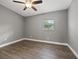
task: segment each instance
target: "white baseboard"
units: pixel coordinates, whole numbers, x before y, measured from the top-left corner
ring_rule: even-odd
[[[50,41],[43,40],[33,39],[28,38],[24,38],[22,39],[32,41],[41,42],[53,44],[62,45],[67,46],[67,43],[63,43]]]
[[[68,48],[72,51],[74,55],[78,58],[78,55],[74,49],[68,44],[67,43]]]
[[[66,46],[72,51],[74,55],[78,58],[78,56],[74,49],[72,48],[71,47],[68,43],[63,43],[50,41],[40,40],[27,38],[24,38],[24,40],[34,41],[39,42],[41,42],[53,44]]]
[[[75,53],[74,49],[72,49],[70,45],[66,43],[55,42],[51,41],[40,40],[27,38],[24,38],[10,42],[0,45],[0,48],[13,44],[19,42],[23,40],[35,41],[36,42],[41,42],[53,44],[59,45],[68,46],[69,48],[78,59],[78,56],[76,52]]]
[[[10,42],[0,45],[0,48],[13,44],[23,40],[25,39],[20,39],[18,40],[17,40]]]

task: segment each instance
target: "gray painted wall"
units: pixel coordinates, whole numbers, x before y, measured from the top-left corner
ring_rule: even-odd
[[[12,11],[10,11],[10,10],[6,8],[1,5],[0,6],[0,45],[8,42],[13,41],[17,39],[23,38],[24,24],[23,17],[17,14]]]
[[[52,12],[40,15],[31,16],[26,18],[25,21],[25,37],[37,39],[46,40],[60,42],[67,42],[67,28],[68,30],[67,25],[68,27],[67,22],[67,17],[68,19],[67,14],[67,10],[64,10],[60,11]],[[55,20],[55,31],[44,31],[42,25],[44,21],[45,20]]]
[[[78,1],[77,0],[73,0],[71,5],[68,11],[68,17],[69,15],[68,20],[68,28],[69,38],[68,42],[71,47],[78,53]]]

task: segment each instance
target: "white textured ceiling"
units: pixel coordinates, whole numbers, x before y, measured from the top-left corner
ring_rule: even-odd
[[[24,16],[30,16],[44,13],[48,12],[57,11],[55,10],[60,10],[67,9],[71,3],[72,0],[43,0],[43,3],[35,6],[38,10],[39,11],[35,11],[31,9],[26,9],[28,10],[23,11],[24,5],[22,4],[12,2],[12,0],[0,0],[0,4],[1,4],[6,7],[21,15]],[[23,0],[21,0],[21,1],[22,1]]]

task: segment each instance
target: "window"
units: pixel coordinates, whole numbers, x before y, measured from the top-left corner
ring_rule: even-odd
[[[54,30],[55,28],[55,21],[53,20],[45,20],[44,23],[43,28],[44,26],[44,30]]]

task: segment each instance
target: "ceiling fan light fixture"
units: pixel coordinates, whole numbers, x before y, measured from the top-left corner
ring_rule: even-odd
[[[31,8],[32,7],[32,3],[28,2],[25,4],[27,8]]]
[[[34,5],[41,4],[42,2],[42,0],[25,0],[25,2],[13,0],[13,2],[24,4],[25,6],[23,10],[26,10],[27,8],[31,8],[35,11],[37,11],[37,7],[36,9]]]

